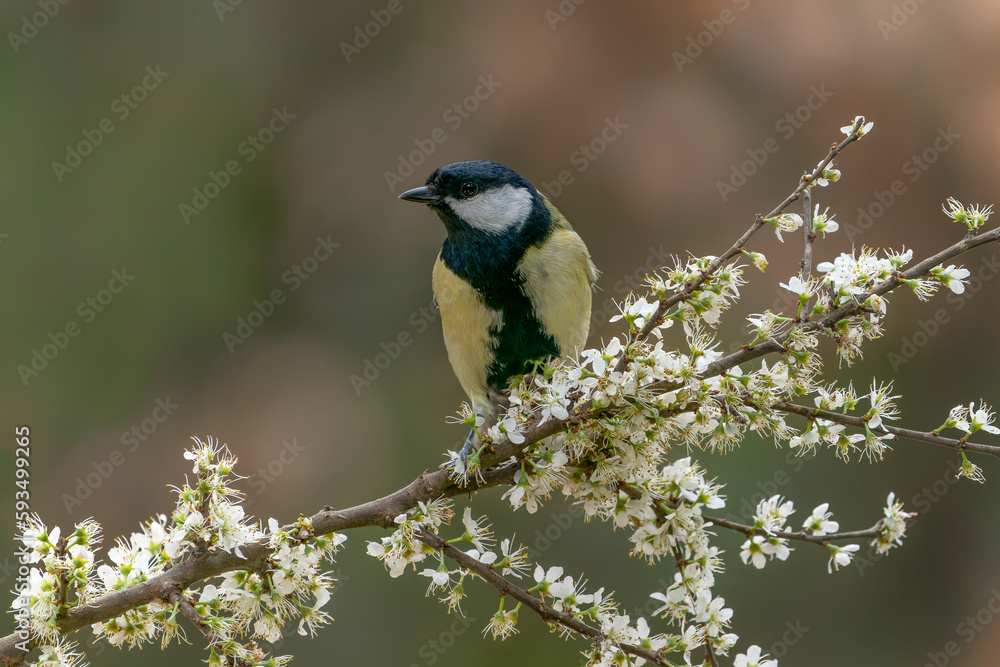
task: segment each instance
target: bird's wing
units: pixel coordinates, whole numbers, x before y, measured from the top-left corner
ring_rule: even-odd
[[[527,250],[518,265],[526,294],[533,304],[536,315],[548,333],[553,336],[563,355],[585,345],[589,330],[592,300],[592,288],[598,275],[585,244],[555,207],[546,201],[554,222],[552,233],[542,243]]]
[[[554,205],[543,195],[544,202],[546,207],[550,213],[553,227],[557,230],[562,229],[573,231],[572,227],[568,221]],[[596,268],[591,259],[588,251],[582,240],[577,236],[583,251],[586,256],[586,260],[588,271],[588,277],[589,283],[592,289],[596,289],[596,282],[600,275],[600,271]]]

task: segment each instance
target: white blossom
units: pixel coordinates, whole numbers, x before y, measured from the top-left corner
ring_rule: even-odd
[[[841,132],[849,136],[856,131],[853,129],[858,126],[856,132],[859,137],[865,136],[873,127],[873,121],[866,122],[864,116],[856,116],[854,120],[851,124],[841,127]]]
[[[854,554],[860,548],[858,544],[846,545],[842,547],[833,544],[829,544],[828,549],[831,555],[828,566],[828,572],[832,573],[834,569],[849,565],[852,561]]]
[[[756,645],[751,645],[745,654],[741,654],[737,655],[734,661],[734,667],[778,667],[778,661],[773,659],[766,659],[766,654],[762,654],[761,648]]]
[[[803,528],[804,532],[817,536],[823,536],[835,533],[839,530],[839,522],[831,520],[832,513],[828,511],[829,503],[823,503],[814,508],[812,513],[803,524]]]

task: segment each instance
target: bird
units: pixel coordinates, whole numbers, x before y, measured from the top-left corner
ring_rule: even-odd
[[[540,361],[573,353],[585,345],[589,332],[593,290],[599,275],[584,242],[561,213],[533,184],[512,169],[491,161],[465,161],[442,166],[431,173],[424,185],[399,194],[401,200],[427,204],[444,224],[447,235],[432,269],[432,288],[442,324],[445,346],[452,369],[471,402],[474,412],[488,428],[504,398],[510,378],[532,372]],[[475,428],[471,430],[459,455],[463,470],[469,457],[477,452]]]

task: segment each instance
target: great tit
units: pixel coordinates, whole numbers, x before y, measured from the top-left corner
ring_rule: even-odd
[[[585,244],[562,215],[530,182],[508,167],[489,161],[458,162],[439,168],[428,177],[425,185],[402,193],[398,198],[429,205],[444,223],[447,235],[432,271],[433,294],[440,311],[445,344],[454,373],[470,398],[476,415],[490,421],[511,377],[532,371],[538,361],[571,353],[585,344],[589,330],[593,288],[598,274]],[[475,432],[473,428],[461,451],[462,464],[475,449]]]

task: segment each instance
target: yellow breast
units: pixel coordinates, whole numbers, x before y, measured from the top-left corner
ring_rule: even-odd
[[[487,396],[486,370],[493,359],[495,342],[489,331],[499,329],[502,324],[502,313],[487,307],[481,296],[470,284],[453,273],[444,263],[439,255],[433,269],[432,282],[434,296],[440,310],[445,343],[450,363],[463,388],[476,405],[486,405],[490,402]]]

